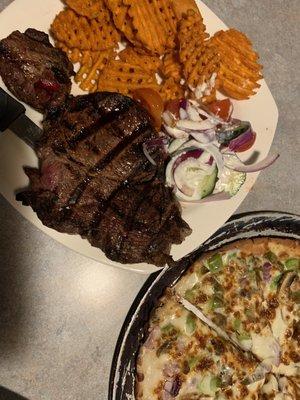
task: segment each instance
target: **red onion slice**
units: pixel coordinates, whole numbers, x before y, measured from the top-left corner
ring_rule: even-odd
[[[271,278],[271,271],[272,267],[271,263],[267,262],[265,263],[264,263],[262,268],[263,274],[263,278],[264,282],[269,282]]]
[[[169,125],[164,125],[165,129],[170,136],[173,137],[177,139],[186,139],[190,136],[189,135],[186,131],[179,129],[175,127],[167,126]]]
[[[215,131],[213,130],[208,129],[208,130],[190,132],[190,136],[191,136],[200,143],[204,144],[208,144],[213,142],[215,138]]]
[[[184,120],[188,118],[188,115],[185,109],[181,108],[180,107],[179,112],[180,119]]]
[[[231,151],[238,151],[241,147],[246,145],[252,141],[254,137],[254,133],[252,130],[251,125],[248,130],[236,138],[230,141],[228,148]]]
[[[170,140],[169,138],[164,135],[159,137],[147,140],[146,144],[147,148],[156,147],[163,147],[169,144]]]
[[[188,151],[183,153],[179,156],[174,164],[173,169],[174,171],[178,166],[178,165],[185,161],[189,158],[193,158],[198,159],[202,154],[204,150],[202,149],[192,149]]]
[[[178,122],[177,120],[176,127],[179,129],[190,131],[201,131],[211,129],[212,129],[216,126],[214,124],[207,120],[198,121],[186,120],[179,120]]]
[[[168,378],[174,377],[180,373],[180,367],[177,363],[173,362],[168,362],[163,369],[163,375]]]
[[[163,112],[162,117],[163,120],[167,125],[172,127],[175,126],[176,122],[176,118],[174,116],[169,110]]]
[[[271,155],[266,157],[266,158],[259,162],[255,164],[249,165],[245,165],[236,155],[236,160],[230,163],[226,163],[226,167],[235,171],[248,173],[257,172],[263,170],[271,165],[278,159],[279,155],[280,154],[274,154],[276,155]]]
[[[153,158],[150,155],[147,149],[147,147],[146,143],[143,143],[143,151],[145,156],[151,164],[156,166],[157,165]]]
[[[183,108],[185,111],[187,108],[188,100],[184,98],[183,97],[180,101],[180,108]]]
[[[190,120],[198,122],[202,120],[200,116],[199,112],[196,107],[189,102],[188,102],[186,110],[188,116]]]
[[[201,148],[210,153],[214,158],[216,162],[218,170],[218,177],[220,177],[223,171],[224,167],[224,162],[223,155],[220,151],[214,144],[210,143],[206,144],[202,143],[201,144],[197,141],[195,140],[191,140],[187,142],[178,150],[180,150],[186,148],[193,148],[191,147]]]

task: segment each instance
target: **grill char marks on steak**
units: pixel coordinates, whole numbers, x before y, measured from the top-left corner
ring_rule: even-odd
[[[150,154],[156,162],[155,166],[148,161],[142,150],[142,144],[157,137],[157,133],[152,127],[147,112],[130,98],[114,93],[101,92],[88,95],[68,98],[63,106],[50,110],[44,121],[44,133],[37,150],[41,169],[25,169],[30,179],[30,189],[18,194],[17,199],[34,209],[44,224],[59,231],[81,235],[89,240],[92,245],[101,248],[110,259],[124,263],[148,262],[162,267],[169,259],[170,246],[174,243],[179,244],[191,230],[181,218],[179,205],[170,188],[166,188],[164,182],[164,156],[158,148]]]
[[[19,99],[25,102],[39,111],[44,112],[50,107],[62,103],[70,92],[71,88],[71,82],[70,78],[73,74],[73,67],[64,52],[53,47],[50,42],[47,34],[30,28],[23,33],[15,31],[6,38],[0,41],[0,74],[7,88]]]

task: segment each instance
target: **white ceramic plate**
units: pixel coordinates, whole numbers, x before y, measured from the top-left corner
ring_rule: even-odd
[[[79,253],[96,260],[100,263],[114,266],[148,274],[158,269],[154,266],[147,264],[138,264],[124,265],[111,261],[105,257],[104,253],[93,247],[89,243],[78,236],[59,233],[44,226],[30,207],[25,207],[15,200],[15,191],[26,186],[29,182],[22,169],[24,165],[37,166],[37,159],[32,149],[24,143],[11,132],[7,131],[0,136],[0,192],[20,213],[37,227],[59,242]],[[173,246],[171,252],[175,260],[179,259],[195,249],[215,232],[236,210],[251,189],[257,178],[258,173],[248,175],[246,183],[235,197],[226,201],[197,205],[183,205],[183,217],[194,231],[181,245]],[[260,152],[259,159],[263,158],[268,154],[275,132],[278,119],[278,111],[274,100],[265,82],[262,80],[262,85],[257,95],[250,100],[235,102],[234,116],[243,120],[249,120],[257,134],[257,138],[254,149]],[[14,0],[0,15],[0,38],[5,37],[13,31],[17,29],[23,32],[26,28],[31,27],[47,32],[55,15],[63,8],[63,4],[58,0]],[[201,1],[197,1],[203,15],[205,23],[210,34],[218,30],[226,28],[225,24],[205,5]],[[40,123],[41,115],[26,105],[26,113],[35,123]],[[73,93],[78,95],[81,91],[73,84]],[[244,153],[245,160],[253,152]],[[5,87],[0,80],[0,86]]]

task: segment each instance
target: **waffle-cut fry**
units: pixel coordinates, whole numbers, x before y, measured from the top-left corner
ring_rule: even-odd
[[[262,67],[258,62],[259,56],[253,49],[252,44],[248,38],[242,33],[231,28],[230,30],[217,32],[209,41],[217,48],[221,58],[220,70],[218,76],[218,89],[225,94],[235,99],[242,100],[246,99],[255,94],[260,85],[258,82],[262,77],[261,71]]]
[[[188,10],[187,14],[183,16],[183,17],[179,24],[178,34],[179,46],[180,46],[179,55],[181,61],[184,65],[187,73],[190,73],[194,66],[195,60],[201,51],[204,44],[205,39],[207,39],[209,35],[206,32],[206,28],[203,22],[202,16],[198,13],[192,10]]]
[[[98,80],[101,72],[105,67],[108,64],[109,60],[113,59],[116,54],[113,49],[110,49],[99,52],[97,59],[91,63],[92,57],[88,58],[88,54],[82,57],[81,66],[75,77],[75,82],[78,83],[80,88],[85,91],[92,92],[97,91],[98,84]]]
[[[201,52],[196,55],[195,54],[193,68],[188,72],[184,67],[186,79],[190,87],[196,88],[204,82],[208,82],[211,78],[213,74],[218,74],[220,67],[220,57],[216,48],[212,45],[205,42]]]
[[[178,21],[181,20],[182,16],[188,12],[188,10],[192,10],[200,14],[199,9],[195,1],[196,0],[172,0],[172,6]]]
[[[120,38],[119,34],[110,19],[109,11],[107,9],[107,18],[101,20],[97,18],[90,20],[87,18],[82,16],[78,16],[72,9],[65,9],[56,16],[51,26],[51,30],[56,40],[65,43],[70,48],[77,48],[83,50],[94,50],[92,51],[104,50],[116,46]]]
[[[123,0],[123,3],[128,6],[128,13],[132,20],[133,25],[136,38],[143,44],[145,48],[152,53],[161,55],[164,54],[166,49],[175,47],[175,40],[177,20],[172,7],[171,0]]]
[[[142,45],[137,39],[135,35],[134,29],[131,18],[129,17],[128,12],[129,6],[125,5],[122,0],[105,0],[105,4],[112,14],[115,26],[121,31],[126,38],[130,42],[137,47],[142,47]]]
[[[170,100],[179,99],[184,97],[185,92],[185,88],[181,84],[177,82],[176,82],[172,77],[165,80],[160,87],[160,93],[164,101],[166,102]]]
[[[56,42],[55,45],[58,49],[59,48],[64,51],[67,55],[70,61],[74,64],[79,63],[83,64],[83,59],[85,64],[87,64],[91,65],[96,61],[98,57],[100,52],[98,51],[82,50],[75,48],[69,48],[62,42]]]
[[[182,78],[182,66],[179,61],[179,56],[177,52],[171,52],[173,53],[168,53],[164,56],[161,71],[165,78],[172,78],[176,81],[174,82],[179,82]]]
[[[74,49],[70,49],[61,42],[56,42],[55,46],[66,52],[67,56],[73,64],[79,63],[80,65],[79,69],[74,78],[75,82],[78,83],[80,88],[85,91],[92,92],[97,91],[97,83],[100,72],[103,70],[110,59],[114,59],[116,55],[115,49],[110,49],[102,51],[94,51]]]
[[[100,16],[101,13],[105,12],[105,6],[103,0],[65,0],[67,6],[74,10],[77,14],[88,17],[90,19],[96,18]]]
[[[215,99],[216,93],[216,82],[215,78],[219,72],[220,64],[218,51],[213,44],[206,40],[207,36],[201,15],[189,9],[187,13],[183,18],[179,24],[179,30],[178,35],[180,47],[179,54],[180,59],[183,64],[183,74],[191,90],[195,91],[196,97],[200,99],[204,102],[208,102]]]
[[[146,71],[152,74],[154,73],[160,68],[161,62],[160,58],[156,56],[152,56],[144,53],[141,53],[137,51],[133,48],[129,46],[126,48],[118,54],[121,60],[130,64],[135,65],[142,67]]]
[[[117,92],[130,95],[133,90],[140,88],[151,88],[155,90],[159,90],[159,86],[157,82],[154,74],[150,74],[139,66],[133,65],[129,63],[124,62],[120,60],[111,60],[102,72],[98,82],[98,91],[104,91]]]

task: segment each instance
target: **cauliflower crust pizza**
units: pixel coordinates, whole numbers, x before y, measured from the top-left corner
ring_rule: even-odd
[[[258,238],[250,240],[242,240],[205,254],[192,265],[172,288],[168,288],[151,316],[146,340],[141,347],[137,360],[136,393],[136,400],[205,400],[213,399],[222,400],[229,399],[300,400],[300,243],[296,240],[271,238]]]

